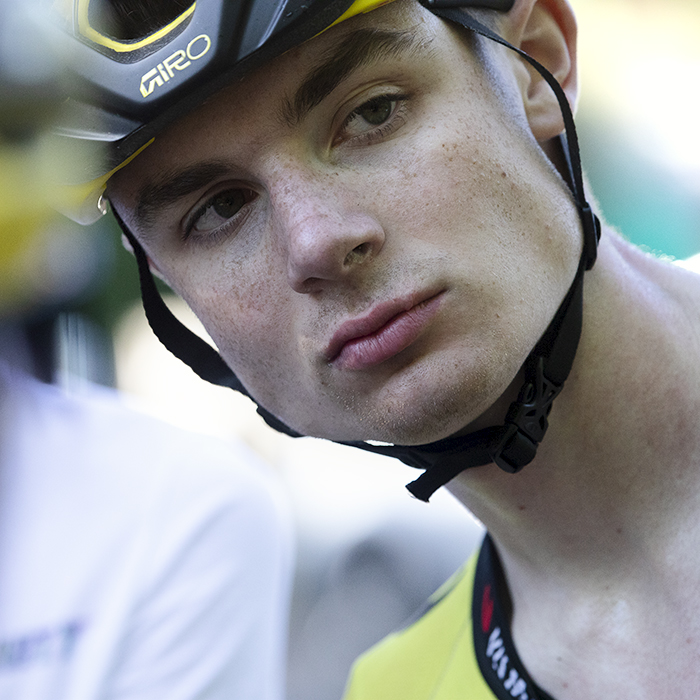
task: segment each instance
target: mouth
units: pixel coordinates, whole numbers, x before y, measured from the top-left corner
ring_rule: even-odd
[[[439,309],[445,289],[436,294],[414,295],[375,306],[366,316],[345,322],[334,334],[324,354],[327,362],[338,369],[347,370],[361,370],[371,368],[393,357],[407,348],[417,340]]]

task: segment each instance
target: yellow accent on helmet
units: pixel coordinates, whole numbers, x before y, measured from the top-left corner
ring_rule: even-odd
[[[349,9],[330,26],[333,26],[343,21],[359,14],[363,14],[373,10],[383,5],[388,4],[394,0],[356,0]]]
[[[55,209],[80,224],[88,225],[100,219],[103,213],[98,206],[100,198],[104,193],[108,181],[113,175],[132,161],[156,139],[152,138],[119,165],[107,173],[89,182],[73,185],[66,185],[57,189],[52,203]]]
[[[190,17],[195,10],[196,2],[167,25],[140,40],[127,42],[118,41],[99,32],[90,25],[89,18],[89,7],[91,0],[78,0],[78,28],[81,35],[96,44],[103,46],[116,52],[124,53],[131,52],[152,44],[170,33]]]

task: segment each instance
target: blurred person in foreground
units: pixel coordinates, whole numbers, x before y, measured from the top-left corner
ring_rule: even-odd
[[[285,508],[271,474],[245,446],[190,434],[125,408],[116,392],[92,386],[75,396],[33,379],[16,367],[30,364],[18,354],[0,358],[0,699],[5,700],[229,700],[233,698],[282,700],[292,548]],[[44,301],[33,283],[37,258],[54,223],[50,208],[51,170],[62,166],[44,139],[57,105],[57,82],[63,80],[53,55],[31,40],[29,3],[0,2],[0,321],[9,322]]]
[[[204,377],[254,396],[267,422],[292,436],[312,435],[391,455],[425,471],[409,488],[424,501],[444,483],[485,524],[489,534],[467,567],[434,597],[420,618],[362,657],[352,674],[348,698],[390,700],[657,698],[686,697],[700,680],[700,546],[700,277],[645,254],[598,220],[586,197],[572,112],[578,96],[575,17],[567,0],[329,0],[228,2],[116,3],[75,1],[65,32],[77,38],[76,73],[99,97],[92,102],[73,92],[62,136],[77,145],[92,137],[110,152],[105,168],[86,173],[71,211],[76,220],[91,221],[111,207],[138,258],[147,313],[161,340]],[[222,356],[178,327],[154,291],[150,270],[164,277],[201,318]],[[89,126],[98,114],[104,131]]]

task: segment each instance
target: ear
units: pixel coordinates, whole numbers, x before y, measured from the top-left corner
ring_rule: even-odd
[[[576,52],[577,29],[574,13],[567,0],[516,0],[515,6],[504,18],[503,33],[508,40],[543,65],[557,80],[563,88],[571,107],[574,112],[578,96]],[[515,65],[515,77],[519,86],[526,115],[533,134],[541,144],[561,133],[564,127],[561,111],[554,94],[543,78],[531,65],[511,51]]]

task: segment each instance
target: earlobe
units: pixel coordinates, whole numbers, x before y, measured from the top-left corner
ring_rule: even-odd
[[[567,0],[518,0],[506,20],[511,42],[547,68],[562,86],[573,111],[578,97],[578,88],[576,54],[576,42],[577,30],[574,14]],[[560,109],[552,90],[536,70],[521,58],[515,58],[519,63],[516,70],[516,76],[521,92],[525,112],[533,134],[541,144],[561,133],[564,127]]]

